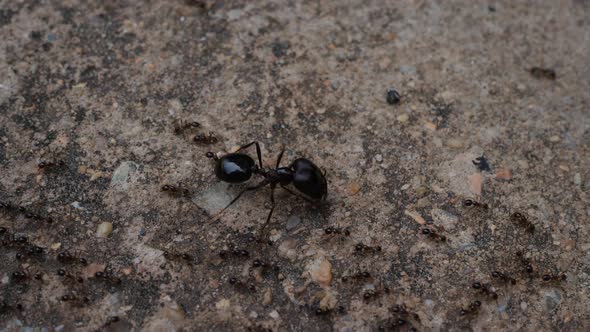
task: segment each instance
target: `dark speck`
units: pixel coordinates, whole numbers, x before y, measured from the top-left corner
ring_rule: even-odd
[[[388,104],[393,105],[397,104],[400,102],[401,98],[400,93],[393,89],[387,91],[386,100]]]

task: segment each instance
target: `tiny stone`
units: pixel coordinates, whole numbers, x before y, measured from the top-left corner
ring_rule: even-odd
[[[383,156],[381,154],[377,154],[375,157],[375,160],[378,162],[382,162],[383,160]]]
[[[580,175],[580,173],[576,173],[573,180],[575,185],[579,187],[581,187],[582,183],[581,173]]]
[[[275,319],[279,319],[280,315],[279,317],[279,313],[275,310],[274,310],[268,314],[270,315],[269,316],[274,319],[277,320]]]
[[[454,149],[460,149],[464,147],[464,142],[460,139],[456,138],[452,138],[452,139],[447,140],[447,146]]]
[[[298,216],[292,216],[288,218],[286,226],[286,230],[289,231],[293,230],[294,229],[300,224],[301,220],[302,219]]]
[[[109,236],[112,233],[113,227],[112,223],[108,222],[104,222],[100,224],[97,229],[97,237],[105,238]]]
[[[409,119],[409,115],[407,114],[402,114],[398,116],[397,119],[399,122],[404,123],[408,121]]]
[[[269,287],[269,289],[267,289],[263,297],[262,305],[268,305],[272,303],[272,291]]]
[[[399,93],[395,90],[393,89],[389,90],[387,92],[386,100],[388,104],[393,105],[394,105],[400,102],[401,97]]]
[[[560,141],[560,137],[556,135],[552,136],[550,138],[551,143],[552,142],[558,142]]]

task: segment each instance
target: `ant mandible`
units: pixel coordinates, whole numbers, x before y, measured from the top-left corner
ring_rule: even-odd
[[[260,175],[264,178],[260,183],[248,187],[243,190],[225,207],[219,211],[214,219],[222,213],[240,198],[245,192],[259,189],[265,186],[270,185],[271,190],[270,194],[271,206],[269,214],[263,227],[263,231],[270,220],[275,207],[274,190],[278,184],[288,192],[293,195],[303,198],[312,203],[319,203],[324,202],[327,196],[327,182],[324,173],[313,162],[305,158],[298,158],[286,167],[279,167],[285,148],[283,147],[278,155],[275,168],[265,168],[262,163],[262,156],[259,142],[255,141],[240,147],[236,152],[227,154],[219,158],[213,152],[207,152],[206,157],[216,160],[215,171],[216,177],[225,182],[232,183],[242,183],[250,179],[253,174]],[[259,165],[248,155],[239,152],[255,144]],[[300,195],[287,188],[288,184],[293,184],[295,188],[306,196]]]

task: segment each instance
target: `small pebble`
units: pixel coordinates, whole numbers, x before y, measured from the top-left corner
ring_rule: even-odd
[[[582,183],[581,173],[580,175],[580,173],[576,173],[573,180],[575,185],[579,187],[581,187]]]
[[[328,260],[322,257],[315,260],[308,266],[308,270],[311,276],[312,280],[313,280],[323,287],[328,287],[332,280],[333,275],[332,274],[332,265]]]
[[[400,94],[395,90],[393,89],[389,90],[387,92],[386,100],[388,104],[393,105],[397,104],[400,102],[401,98]]]
[[[286,230],[289,231],[293,230],[294,229],[300,224],[301,220],[302,219],[298,216],[292,216],[288,218],[286,225]]]
[[[361,187],[361,185],[357,182],[352,182],[348,185],[347,189],[348,195],[351,196],[355,195],[356,194],[360,191]]]
[[[402,114],[398,116],[397,115],[397,120],[402,123],[404,123],[408,121],[409,119],[409,115],[407,114]]]
[[[267,289],[263,297],[262,305],[268,305],[272,303],[272,291],[269,287],[269,289]]]
[[[104,222],[100,224],[97,229],[97,237],[105,238],[109,236],[112,232],[113,231],[113,227],[112,223],[108,222]]]
[[[555,135],[553,136],[551,136],[549,140],[552,142],[558,142],[560,141],[560,137]]]
[[[495,174],[495,177],[498,179],[504,180],[508,180],[512,179],[512,172],[510,169],[506,168],[500,168],[499,170],[498,168]]]
[[[381,162],[383,161],[383,156],[380,154],[378,154],[375,156],[375,160],[380,163]]]
[[[273,311],[269,313],[269,316],[274,319],[276,320],[279,319],[280,315],[279,314],[276,310],[273,310]]]
[[[451,148],[456,149],[460,149],[464,147],[464,142],[460,139],[456,138],[452,138],[448,140],[447,139],[446,145]]]

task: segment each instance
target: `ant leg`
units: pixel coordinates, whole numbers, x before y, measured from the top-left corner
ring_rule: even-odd
[[[307,197],[297,193],[291,190],[287,187],[283,185],[281,185],[282,188],[291,194],[298,197],[303,199],[310,203],[315,204],[313,205],[318,205],[318,202],[312,200],[308,198]]]
[[[271,201],[271,208],[267,217],[266,221],[261,230],[261,234],[264,234],[264,231],[267,225],[268,225],[273,213],[275,206],[274,194],[275,184],[271,185],[271,191],[270,195]]]
[[[247,144],[240,147],[236,150],[236,153],[243,149],[245,149],[249,147],[255,143],[257,155],[259,162],[260,169],[261,168],[263,168],[262,161],[262,156],[260,146],[258,142],[257,141],[253,141],[253,142]]]
[[[245,192],[250,191],[256,190],[268,184],[268,182],[266,181],[262,181],[262,182],[256,185],[249,187],[246,188],[239,193],[230,203],[215,214],[209,221],[213,221],[219,218],[223,212],[239,199]]]
[[[276,165],[275,169],[276,168],[279,168],[280,163],[282,159],[283,155],[285,151],[285,147],[283,146],[282,145],[281,150],[277,158]]]

